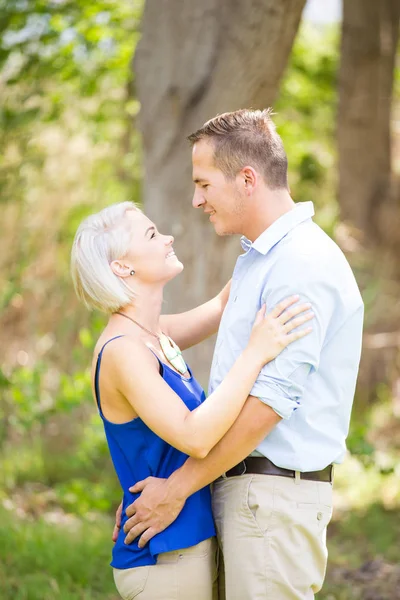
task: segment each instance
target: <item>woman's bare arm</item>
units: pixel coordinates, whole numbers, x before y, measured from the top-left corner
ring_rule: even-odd
[[[198,458],[204,458],[230,428],[238,416],[264,364],[274,359],[287,345],[309,333],[311,328],[297,329],[313,316],[308,310],[309,305],[292,306],[297,298],[293,297],[283,301],[265,318],[265,307],[259,311],[251,333],[249,343],[219,386],[203,403],[191,412],[171,387],[159,375],[156,363],[151,353],[144,350],[142,343],[127,336],[120,339],[118,343],[108,349],[109,376],[118,390],[132,406],[136,414],[159,436],[173,446],[191,456]]]

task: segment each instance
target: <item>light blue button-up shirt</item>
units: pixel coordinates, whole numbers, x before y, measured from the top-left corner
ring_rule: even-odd
[[[266,303],[268,311],[285,298],[294,294],[300,294],[300,302],[311,302],[315,316],[311,323],[313,332],[289,345],[278,357],[263,368],[251,392],[281,416],[282,420],[261,443],[253,454],[266,456],[278,466],[303,472],[323,469],[331,463],[340,463],[344,456],[361,350],[363,315],[363,302],[350,266],[339,247],[312,220],[314,211],[312,202],[298,203],[294,209],[280,217],[252,243],[245,238],[241,238],[245,253],[238,258],[233,275],[230,296],[221,321],[211,369],[209,394],[217,388],[247,344],[257,311]]]

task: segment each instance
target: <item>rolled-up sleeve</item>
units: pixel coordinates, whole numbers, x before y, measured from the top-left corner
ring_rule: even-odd
[[[294,411],[300,406],[301,398],[303,394],[305,382],[310,371],[309,365],[305,364],[301,365],[290,377],[286,377],[276,369],[275,363],[271,363],[270,368],[263,370],[252,389],[251,395],[258,397],[264,403],[268,405],[283,419],[289,419]]]
[[[308,381],[318,369],[321,351],[326,339],[326,333],[332,318],[335,302],[335,291],[325,281],[324,273],[319,273],[315,265],[310,268],[310,262],[307,257],[297,257],[297,260],[281,261],[277,267],[271,270],[262,294],[262,302],[266,304],[268,313],[282,300],[295,294],[300,296],[299,302],[310,302],[314,315],[313,321],[305,323],[302,328],[312,325],[312,332],[299,340],[292,343],[279,354],[276,359],[264,366],[250,393],[272,408],[282,419],[289,419],[295,410],[301,408],[302,397]]]

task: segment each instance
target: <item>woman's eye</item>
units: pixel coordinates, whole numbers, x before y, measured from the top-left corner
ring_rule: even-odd
[[[152,239],[156,236],[155,232],[153,232],[150,239]]]

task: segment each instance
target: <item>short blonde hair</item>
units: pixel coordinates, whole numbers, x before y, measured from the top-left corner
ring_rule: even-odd
[[[132,239],[131,227],[126,215],[128,211],[142,211],[132,202],[123,202],[112,205],[85,219],[78,228],[73,244],[71,255],[71,273],[76,293],[79,299],[90,309],[98,309],[104,312],[111,313],[116,311],[130,303],[134,298],[134,294],[122,279],[113,272],[110,265],[112,261],[122,259],[128,252]]]

